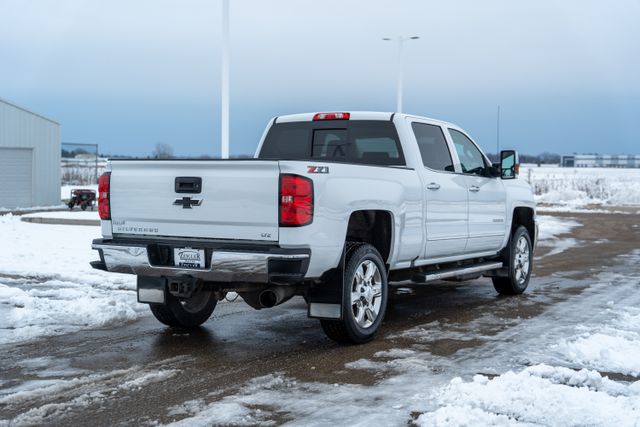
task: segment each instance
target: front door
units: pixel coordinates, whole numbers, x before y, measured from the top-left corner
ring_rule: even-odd
[[[498,251],[501,247],[505,236],[506,228],[505,218],[506,214],[506,194],[502,180],[498,178],[488,177],[489,163],[472,140],[459,130],[449,129],[449,133],[452,139],[467,184],[469,201],[468,222],[468,240],[465,252],[470,253],[475,253],[491,251]]]

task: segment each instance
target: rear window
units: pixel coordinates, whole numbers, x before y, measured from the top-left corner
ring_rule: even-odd
[[[395,127],[391,121],[336,121],[277,123],[270,128],[258,157],[262,159],[314,160],[376,165],[406,165]]]

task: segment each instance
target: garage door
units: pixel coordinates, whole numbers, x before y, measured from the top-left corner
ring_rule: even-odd
[[[32,149],[6,148],[0,147],[0,207],[10,208],[21,207],[28,207],[32,205]]]

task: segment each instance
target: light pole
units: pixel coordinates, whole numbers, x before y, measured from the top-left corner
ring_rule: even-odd
[[[390,38],[386,37],[381,40],[387,41],[391,41],[395,40],[398,44],[398,64],[397,87],[397,105],[396,110],[398,113],[402,112],[403,84],[403,71],[404,66],[403,61],[403,47],[404,41],[413,40],[419,39],[419,36],[412,36],[408,37],[402,36],[398,36],[395,38]]]
[[[229,0],[222,0],[222,43],[221,98],[221,158],[226,160],[229,156],[229,69],[230,55],[229,18]]]
[[[497,122],[496,126],[497,136],[497,150],[496,154],[498,158],[498,161],[500,161],[500,112],[500,105],[498,105],[497,110]]]

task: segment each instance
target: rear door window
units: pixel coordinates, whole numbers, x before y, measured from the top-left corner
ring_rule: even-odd
[[[424,166],[437,171],[454,172],[454,168],[452,158],[443,132],[440,126],[416,122],[412,122],[412,128],[418,144]]]

